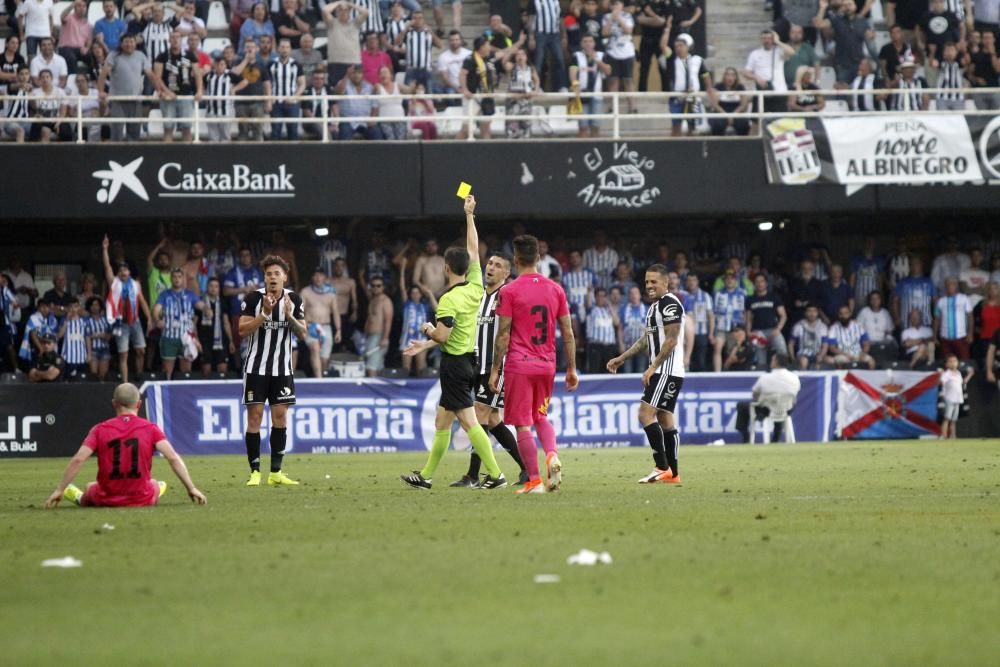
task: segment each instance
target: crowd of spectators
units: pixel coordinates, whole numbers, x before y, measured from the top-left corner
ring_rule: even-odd
[[[669,99],[673,133],[748,134],[752,126],[745,119],[701,118],[706,111],[726,114],[751,110],[753,89],[786,93],[766,97],[766,111],[823,111],[827,101],[815,91],[832,83],[821,76],[822,64],[833,70],[833,84],[854,111],[964,109],[967,96],[958,89],[998,87],[1000,60],[996,49],[1000,0],[902,0],[888,2],[877,24],[871,16],[881,0],[777,0],[767,3],[775,21],[749,53],[744,68],[712,73],[695,38],[704,19],[700,0],[573,0],[564,6],[557,0],[525,0],[516,22],[494,14],[469,45],[462,36],[462,0],[433,0],[433,21],[427,21],[419,1],[229,0],[229,45],[206,52],[208,1],[104,0],[102,17],[91,21],[86,0],[75,0],[55,18],[53,0],[15,0],[14,26],[0,60],[0,93],[12,96],[3,107],[2,135],[17,141],[76,140],[76,116],[83,116],[87,141],[149,137],[148,114],[155,105],[161,110],[164,141],[191,138],[191,124],[176,119],[193,116],[195,103],[209,122],[209,141],[316,138],[324,136],[321,117],[328,117],[328,137],[343,139],[437,138],[438,127],[427,117],[461,101],[409,100],[412,94],[462,94],[466,113],[484,116],[478,131],[486,139],[499,102],[509,115],[531,115],[531,96],[542,90],[567,92],[580,136],[597,136],[599,123],[586,117],[605,112],[604,92],[651,90],[651,73],[658,70],[661,89],[674,95]],[[530,120],[505,121],[507,138],[531,136]],[[1000,110],[1000,93],[972,94],[977,108]],[[107,102],[107,95],[154,95],[159,102]],[[316,98],[329,94],[378,97],[327,104]],[[225,102],[211,99],[216,95],[267,96],[272,99]],[[875,28],[887,27],[888,42],[877,42]],[[101,122],[102,117],[136,119],[128,124]],[[450,30],[442,10],[445,3],[453,6]],[[626,98],[622,111],[634,111],[633,98]],[[492,93],[506,93],[502,101],[482,97]],[[936,87],[949,89],[931,96],[925,90]],[[314,34],[326,34],[320,47]]]
[[[645,268],[657,262],[670,268],[670,290],[681,298],[686,308],[685,365],[694,372],[765,370],[774,354],[786,354],[798,369],[871,368],[935,368],[949,355],[986,367],[984,377],[993,380],[1000,334],[1000,238],[944,239],[936,256],[913,250],[903,236],[889,253],[869,236],[853,253],[834,258],[811,229],[806,243],[786,254],[764,255],[749,244],[747,235],[732,223],[705,235],[688,249],[649,239],[612,242],[603,230],[594,231],[590,240],[573,243],[559,236],[541,239],[539,271],[564,286],[578,342],[579,367],[590,373],[604,373],[607,362],[645,335],[647,300],[644,284]],[[169,226],[143,263],[136,265],[120,242],[103,242],[101,264],[71,287],[62,271],[51,276],[53,287],[40,295],[21,257],[12,257],[0,280],[0,339],[4,366],[28,373],[65,365],[57,376],[130,377],[145,373],[216,376],[240,368],[239,304],[244,295],[263,286],[258,260],[269,253],[281,256],[290,264],[289,286],[301,292],[310,326],[308,338],[296,344],[296,368],[316,378],[328,373],[336,353],[356,354],[370,376],[386,373],[420,374],[436,365],[434,355],[402,360],[400,350],[421,337],[420,324],[431,319],[446,284],[442,245],[435,238],[389,238],[380,232],[344,234],[336,227],[312,246],[291,247],[279,230],[267,242],[243,243],[233,233],[220,229],[213,237],[184,239]],[[485,236],[480,253],[483,266],[493,250],[507,250],[508,240]],[[646,361],[635,356],[622,370],[641,373]],[[513,233],[522,233],[525,226],[515,223]]]

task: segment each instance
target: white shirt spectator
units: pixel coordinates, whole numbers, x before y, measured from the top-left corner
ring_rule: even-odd
[[[935,258],[932,267],[931,278],[935,286],[939,291],[943,289],[945,279],[951,277],[958,278],[962,272],[970,268],[971,264],[969,256],[966,253],[957,252],[953,253],[944,253]]]
[[[984,291],[987,283],[990,281],[990,275],[987,271],[980,269],[967,268],[960,273],[959,278],[960,284],[964,284],[968,289],[980,292]],[[978,293],[968,295],[973,307],[975,307],[983,299],[982,295]]]
[[[926,326],[922,326],[920,327],[910,327],[903,330],[900,336],[901,341],[914,340],[928,340],[933,338],[933,333],[930,327]],[[909,355],[915,352],[920,348],[917,346],[910,346],[905,350]]]
[[[784,51],[776,46],[768,50],[761,47],[750,52],[745,68],[755,75],[771,82],[774,91],[788,91],[787,84],[784,77]]]
[[[537,265],[540,274],[551,279],[562,274],[562,268],[558,261],[549,254],[547,254],[541,257]]]
[[[46,94],[42,88],[35,88],[32,92],[32,100],[39,115],[45,118],[57,118],[62,107],[66,102],[66,95],[63,89],[54,85],[50,93]]]
[[[16,16],[25,18],[25,36],[29,38],[33,37],[37,38],[52,37],[50,19],[53,12],[53,0],[24,0],[16,10]]]
[[[791,395],[796,396],[799,392],[801,387],[800,380],[796,374],[784,368],[776,368],[760,376],[753,386],[752,390],[754,399],[758,400],[765,395]]]
[[[35,290],[35,284],[32,275],[24,269],[14,273],[13,269],[7,268],[2,272],[12,278],[12,284],[8,286],[15,294],[16,301],[21,309],[26,309],[31,301],[31,297],[25,293],[17,293],[21,289]]]
[[[962,404],[964,402],[963,389],[963,379],[961,374],[958,370],[950,369],[946,369],[941,372],[940,380],[942,397],[946,403]]]
[[[611,35],[606,39],[605,51],[609,57],[621,60],[635,57],[635,48],[632,33],[626,33],[622,23],[634,30],[634,20],[631,14],[623,12],[621,16],[621,21],[614,21],[611,13],[604,14],[603,27],[611,25]]]
[[[820,319],[810,325],[807,319],[801,319],[793,328],[791,334],[796,346],[795,351],[797,356],[814,357],[818,356],[820,351],[828,336],[828,328]]]
[[[859,313],[857,317],[857,321],[868,335],[870,341],[875,343],[882,342],[892,337],[892,333],[894,329],[894,324],[892,318],[885,308],[881,308],[876,312],[866,306]]]
[[[462,47],[457,53],[453,52],[449,49],[442,51],[438,57],[437,69],[441,74],[448,86],[459,89],[461,81],[460,79],[463,62],[473,53],[469,49]]]
[[[37,79],[41,71],[47,69],[52,73],[54,85],[65,85],[68,75],[68,67],[65,59],[57,53],[53,53],[51,59],[46,61],[43,57],[40,51],[32,59],[29,66],[31,77],[33,81]]]

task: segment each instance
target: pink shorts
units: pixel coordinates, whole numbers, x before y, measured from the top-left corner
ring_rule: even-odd
[[[550,373],[542,374],[520,374],[506,371],[504,377],[504,423],[515,426],[529,426],[547,415],[549,403],[552,395],[554,380],[554,375]]]
[[[104,493],[96,482],[90,483],[80,500],[80,505],[87,507],[128,507],[149,506],[157,504],[159,496],[159,487],[156,480],[149,479],[149,493],[134,495],[113,495]]]

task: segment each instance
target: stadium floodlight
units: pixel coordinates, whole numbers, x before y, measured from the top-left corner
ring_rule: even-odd
[[[773,222],[769,221],[762,221],[758,223],[758,229],[761,231],[771,231],[773,228]]]
[[[316,237],[325,237],[329,235],[329,228],[325,226],[315,227],[314,233]]]

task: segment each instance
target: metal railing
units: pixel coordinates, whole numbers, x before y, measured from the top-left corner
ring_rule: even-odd
[[[241,95],[221,96],[179,96],[170,101],[157,96],[104,96],[99,102],[135,102],[152,106],[177,101],[192,102],[193,115],[187,117],[151,118],[146,116],[134,117],[85,116],[82,103],[94,103],[94,96],[68,95],[61,98],[64,106],[76,109],[71,116],[57,117],[0,118],[0,125],[11,123],[72,123],[75,127],[75,143],[87,143],[87,126],[142,124],[153,122],[190,125],[194,144],[203,142],[203,125],[218,123],[319,125],[319,141],[331,142],[330,125],[340,123],[415,123],[458,124],[468,141],[476,140],[476,124],[515,121],[558,121],[570,124],[583,119],[610,123],[610,138],[621,139],[624,126],[636,121],[666,121],[665,131],[675,121],[687,121],[691,124],[717,118],[729,120],[746,119],[754,123],[753,130],[758,136],[767,120],[787,117],[810,118],[845,116],[879,116],[890,111],[852,111],[842,108],[817,111],[765,111],[765,100],[774,97],[786,99],[801,94],[821,96],[829,100],[844,100],[866,96],[890,100],[899,93],[897,89],[887,88],[861,91],[835,89],[781,92],[765,90],[720,91],[729,95],[752,100],[745,112],[710,112],[711,95],[701,91],[681,94],[662,92],[631,93],[619,92],[587,93],[580,95],[583,101],[598,97],[607,108],[603,113],[570,114],[565,107],[575,96],[571,93],[536,93],[528,95],[508,92],[473,96],[477,102],[492,98],[498,110],[507,100],[530,100],[533,106],[550,106],[545,116],[534,113],[482,115],[468,112],[463,103],[469,99],[460,94],[386,95],[355,96],[339,95],[277,97]],[[371,116],[345,116],[330,113],[331,105],[341,102],[371,101],[375,104],[419,100],[448,103],[458,101],[463,106],[451,106],[461,112],[436,113],[432,115]],[[269,103],[319,104],[321,116],[305,117],[238,116],[240,105],[255,102]],[[963,93],[967,101],[988,94],[1000,100],[1000,88],[971,88],[955,89],[927,88],[918,92],[934,100],[938,93]],[[996,117],[1000,112],[993,109],[964,108],[959,110],[899,110],[894,112],[918,115],[955,115]],[[705,111],[671,113],[668,100],[679,98],[701,102]],[[210,115],[202,106],[213,102],[228,103],[237,113],[231,116]],[[661,104],[664,110],[655,112],[622,112],[629,102]],[[668,138],[669,134],[656,128],[644,132],[649,137]],[[7,101],[21,98],[3,94],[0,99],[5,107]],[[29,103],[44,102],[45,98],[31,97]]]

